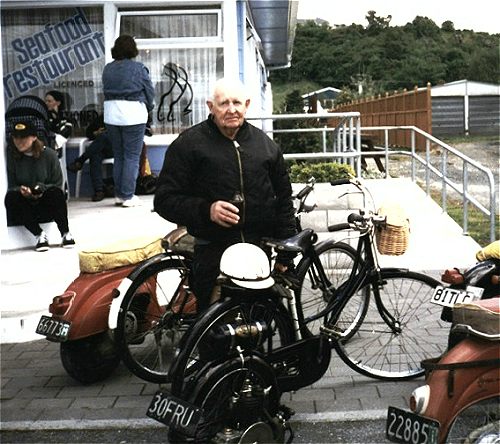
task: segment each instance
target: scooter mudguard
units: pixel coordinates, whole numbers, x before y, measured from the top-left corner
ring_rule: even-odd
[[[499,297],[491,299],[481,300],[468,304],[464,304],[458,320],[463,323],[454,327],[469,327],[469,337],[459,342],[438,360],[430,360],[430,365],[422,364],[431,372],[426,375],[426,385],[430,388],[428,402],[422,415],[440,421],[440,442],[442,441],[449,427],[457,415],[467,407],[480,401],[500,395],[500,343],[497,335],[492,335],[489,327],[486,334],[480,327],[485,327],[495,318],[497,331],[500,318]],[[484,339],[493,336],[493,340]]]
[[[49,307],[49,311],[54,318],[66,321],[71,323],[68,340],[75,340],[96,334],[108,330],[108,317],[111,303],[121,282],[138,266],[131,265],[96,273],[81,273],[67,288],[64,294],[55,297]]]
[[[465,339],[448,352],[436,365],[444,367],[433,370],[427,378],[426,382],[430,389],[430,395],[427,407],[422,414],[427,417],[440,421],[440,442],[456,416],[468,406],[485,399],[500,395],[499,385],[500,381],[500,350],[498,342],[472,339]],[[461,364],[465,364],[462,368],[446,369],[446,364]]]
[[[119,286],[118,286],[110,305],[107,316],[107,325],[109,329],[114,330],[117,326],[118,315],[121,305],[126,293],[132,282],[141,272],[152,264],[161,261],[166,257],[166,253],[161,253],[150,258],[135,266],[132,272],[127,277],[127,279],[123,279]]]

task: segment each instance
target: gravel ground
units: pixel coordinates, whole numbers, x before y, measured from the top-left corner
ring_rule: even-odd
[[[448,144],[471,159],[490,169],[494,178],[494,188],[498,202],[500,139],[499,137],[477,141]],[[489,194],[489,189],[487,177],[483,172],[469,165],[467,169],[468,175],[468,192],[484,205],[488,204]],[[462,187],[464,162],[458,156],[448,153],[446,165],[446,174],[448,178],[459,186]],[[391,177],[411,177],[411,162],[409,156],[394,156],[390,158],[389,173]],[[441,171],[442,167],[442,150],[434,146],[431,150],[430,161],[432,166]],[[368,170],[367,177],[382,177],[376,169],[372,159],[368,159]],[[441,185],[437,175],[431,174],[432,183],[431,187],[440,191]],[[419,182],[423,184],[425,179],[425,169],[417,166],[417,177]],[[458,196],[448,187],[451,196]],[[420,153],[421,157],[425,157],[425,153]]]

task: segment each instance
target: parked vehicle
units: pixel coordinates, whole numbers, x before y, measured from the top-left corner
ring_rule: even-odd
[[[115,323],[119,313],[109,311],[114,301],[120,299],[120,295],[126,295],[130,289],[151,301],[147,306],[147,312],[156,319],[164,309],[160,305],[165,300],[170,300],[168,296],[160,295],[162,289],[156,285],[158,281],[157,274],[149,273],[145,279],[144,270],[156,269],[156,273],[163,270],[166,257],[175,256],[176,261],[183,262],[185,268],[189,262],[189,251],[180,252],[172,250],[179,240],[179,228],[168,234],[161,242],[164,252],[158,253],[163,249],[157,245],[143,250],[135,249],[131,252],[131,257],[115,266],[101,271],[85,270],[69,285],[64,293],[55,297],[49,307],[50,316],[42,316],[36,328],[37,333],[45,336],[48,340],[60,343],[60,356],[64,368],[69,375],[81,383],[88,384],[102,380],[111,375],[121,361],[121,353],[116,341],[115,329],[108,325]],[[129,322],[126,327],[131,335],[135,335],[136,343],[141,343],[140,332],[148,328],[144,321],[139,325],[136,318],[136,324]],[[124,362],[129,365],[129,361]]]
[[[478,262],[474,265],[462,272],[457,268],[448,269],[442,274],[441,278],[442,282],[449,285],[438,287],[433,297],[432,302],[443,306],[442,319],[451,323],[452,318],[451,314],[453,305],[459,303],[480,299],[485,299],[500,295],[500,241],[495,241],[479,251],[476,256]]]
[[[297,266],[295,281],[280,273],[270,275],[269,259],[258,246],[243,243],[232,245],[224,253],[221,259],[220,297],[184,335],[180,352],[171,369],[171,386],[169,391],[162,389],[153,396],[147,415],[169,426],[169,442],[283,442],[284,436],[280,431],[287,428],[289,410],[280,405],[280,394],[307,386],[322,378],[330,363],[332,345],[345,363],[361,374],[380,379],[399,380],[414,378],[424,374],[420,362],[426,351],[442,352],[446,347],[446,338],[441,335],[440,308],[429,303],[438,282],[431,277],[404,269],[378,267],[374,232],[389,223],[387,217],[363,210],[358,214],[350,214],[348,222],[329,227],[330,231],[352,231],[360,236],[345,281],[329,281],[330,275],[335,273],[335,264],[319,259],[315,243],[317,237],[312,229],[305,229],[287,240],[263,239],[263,248],[298,253],[301,258]],[[311,296],[300,292],[305,275],[310,276],[312,289],[320,289],[321,302],[311,302],[320,306],[306,317],[301,311]],[[351,184],[363,192],[364,188],[360,182],[353,179],[331,185]],[[321,319],[322,328],[309,329],[308,324]],[[338,246],[334,240],[328,240],[329,250]],[[254,427],[255,434],[247,437],[246,432]],[[235,440],[223,441],[226,433]]]
[[[450,443],[486,444],[500,443],[500,297],[456,305],[453,309],[453,325],[451,331],[451,337],[458,333],[458,338],[451,341],[454,345],[440,358],[424,360],[423,365],[426,369],[426,384],[415,389],[410,398],[411,412],[393,407],[389,407],[386,428],[386,436],[391,442],[416,444],[421,443],[433,444]]]

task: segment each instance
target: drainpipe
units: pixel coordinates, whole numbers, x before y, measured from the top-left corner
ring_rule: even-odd
[[[464,105],[464,131],[466,136],[470,135],[469,134],[469,105],[468,84],[468,80],[466,80],[465,83]]]
[[[6,163],[6,154],[5,131],[5,119],[2,118],[0,124],[0,140],[4,142],[0,144],[2,151],[0,154],[0,191],[2,196],[5,196],[8,186],[7,182]],[[7,235],[7,222],[5,205],[0,205],[0,246],[4,246],[4,240]],[[3,81],[0,87],[1,100],[0,101],[0,115],[5,116],[4,91]],[[3,58],[0,58],[0,70],[3,74]]]

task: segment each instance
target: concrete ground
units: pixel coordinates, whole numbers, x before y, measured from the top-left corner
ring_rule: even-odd
[[[40,315],[47,314],[48,306],[54,296],[63,292],[72,280],[79,275],[78,251],[92,249],[96,245],[147,235],[162,237],[174,227],[152,212],[152,196],[145,196],[141,207],[127,209],[115,207],[111,198],[98,203],[81,200],[69,200],[70,228],[77,242],[77,248],[70,250],[55,247],[44,253],[25,250],[1,251],[2,286],[0,301],[1,317],[1,430],[75,428],[132,427],[136,424],[157,427],[158,423],[146,418],[145,413],[151,399],[158,387],[138,379],[121,365],[111,379],[85,387],[71,379],[65,372],[60,361],[58,344],[47,341],[33,332]],[[420,188],[406,179],[372,180],[367,182],[378,207],[383,201],[394,200],[406,210],[410,218],[411,232],[409,247],[404,255],[396,257],[381,257],[381,265],[396,265],[438,276],[443,269],[451,267],[463,268],[475,264],[475,253],[481,248],[472,238],[462,235],[461,229],[431,200],[427,198]],[[334,359],[327,375],[312,386],[293,393],[284,394],[283,402],[296,410],[295,420],[343,420],[351,418],[383,418],[389,405],[404,407],[411,392],[422,380],[394,383],[385,383],[360,376]],[[340,196],[341,192],[326,184],[317,184],[316,191],[319,208],[305,218],[302,224],[323,231],[326,225],[344,218],[350,211]]]

